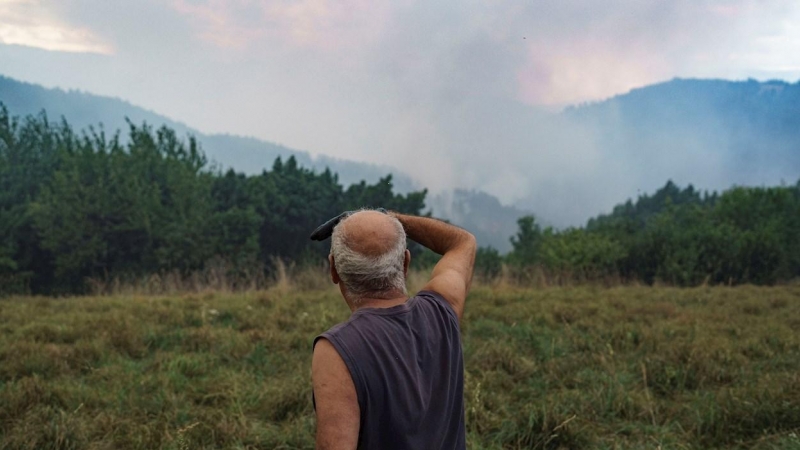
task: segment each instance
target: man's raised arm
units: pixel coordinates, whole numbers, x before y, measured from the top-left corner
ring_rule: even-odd
[[[460,321],[463,314],[464,306],[472,279],[477,245],[475,237],[468,231],[435,219],[425,217],[411,216],[392,212],[391,214],[399,220],[404,227],[407,237],[443,256],[432,271],[431,278],[422,290],[432,290],[441,295],[451,305]]]

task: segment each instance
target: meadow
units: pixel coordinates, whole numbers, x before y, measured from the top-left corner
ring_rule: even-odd
[[[466,367],[466,414],[469,449],[621,449],[625,448],[672,449],[729,448],[800,449],[800,286],[679,288],[631,286],[606,288],[593,286],[526,288],[501,283],[477,285],[469,297],[461,333]],[[210,291],[161,295],[136,293],[68,298],[14,297],[0,299],[0,449],[313,449],[314,422],[310,385],[311,342],[316,335],[347,317],[349,312],[334,287],[320,282],[283,282],[267,290],[240,292]]]

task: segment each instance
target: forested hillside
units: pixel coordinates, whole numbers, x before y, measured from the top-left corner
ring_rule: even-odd
[[[322,261],[327,250],[323,244],[312,245],[307,236],[315,226],[343,210],[379,206],[414,214],[422,213],[426,190],[401,195],[393,192],[391,174],[370,185],[365,182],[344,187],[330,170],[318,172],[299,166],[295,158],[276,159],[271,170],[255,175],[212,170],[196,140],[181,141],[172,129],[130,125],[124,144],[119,136],[100,133],[77,134],[66,122],[50,122],[44,115],[15,119],[4,107],[0,109],[0,292],[25,291],[36,293],[84,292],[88,281],[119,277],[131,279],[157,273],[190,274],[213,265],[222,266],[231,279],[246,279],[271,266],[277,257],[288,262]]]

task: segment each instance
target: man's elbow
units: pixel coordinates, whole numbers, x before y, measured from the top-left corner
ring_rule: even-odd
[[[464,230],[463,245],[470,251],[475,254],[477,250],[477,240],[473,234],[468,231]]]

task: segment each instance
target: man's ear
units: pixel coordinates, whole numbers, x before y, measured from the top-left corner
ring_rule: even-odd
[[[339,284],[340,280],[340,278],[336,269],[335,263],[333,255],[329,254],[328,258],[330,266],[330,271],[331,279],[334,284]]]
[[[407,249],[405,250],[404,263],[404,276],[407,276],[410,263],[411,257],[410,251]]]

